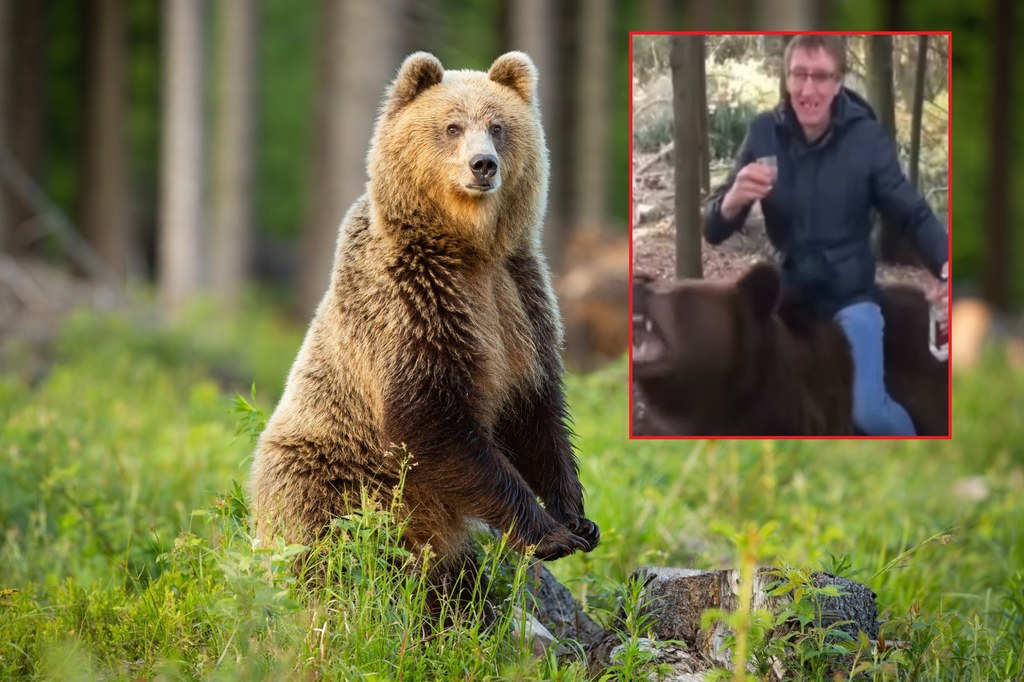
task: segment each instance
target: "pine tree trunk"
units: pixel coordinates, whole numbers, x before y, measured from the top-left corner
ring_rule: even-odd
[[[673,30],[677,28],[672,18],[668,0],[645,0],[642,5],[642,9],[641,30],[650,31],[664,31]]]
[[[37,181],[41,176],[43,125],[45,120],[44,93],[45,73],[44,62],[44,23],[47,4],[44,0],[14,0],[3,3],[13,25],[10,43],[10,100],[7,108],[9,144],[5,149],[22,169]],[[34,212],[22,197],[12,193],[8,186],[6,209],[3,220],[8,226],[6,250],[13,255],[21,255],[28,247],[31,232],[34,228]]]
[[[785,52],[786,48],[793,37],[792,35],[782,35],[778,36],[766,36],[766,52],[773,55],[773,60],[777,58],[777,62],[779,69],[779,92],[780,102],[785,101],[788,93],[787,86],[787,77],[788,65],[785,61]],[[769,49],[770,44],[775,49]]]
[[[889,134],[894,144],[896,140],[893,68],[893,43],[891,35],[873,35],[867,37],[867,91],[868,99],[876,114],[880,123]],[[881,259],[886,263],[914,265],[919,263],[915,249],[908,238],[899,230],[899,221],[903,217],[891,216],[883,212],[880,217],[879,251]]]
[[[13,133],[10,114],[13,108],[13,71],[14,17],[13,4],[8,2],[0,2],[0,150],[7,154],[11,146],[10,141]],[[10,205],[12,200],[6,181],[0,175],[0,254],[8,253],[13,238],[13,227],[11,223]]]
[[[211,284],[214,294],[224,307],[231,308],[237,305],[246,278],[250,244],[253,190],[254,90],[255,40],[255,19],[258,9],[256,0],[233,0],[217,4],[218,18],[217,62],[218,96],[215,123],[215,133],[210,260]]]
[[[921,140],[924,93],[927,70],[928,40],[928,35],[919,35],[918,40],[918,46],[912,110],[910,141],[909,166],[908,170],[909,178],[914,187],[919,189],[919,175]]]
[[[203,79],[202,0],[167,0],[164,5],[163,28],[164,93],[162,143],[162,169],[159,217],[159,281],[162,312],[169,317],[175,317],[201,288],[203,216],[202,205]]]
[[[983,293],[986,300],[999,310],[1008,311],[1011,304],[1010,275],[1012,271],[1011,204],[1010,186],[1012,174],[1011,153],[1015,131],[1011,120],[1014,92],[1014,57],[1012,46],[1014,19],[1014,0],[995,0],[995,34],[992,44],[992,79],[990,107],[990,139],[987,214],[985,218],[985,245],[983,255]]]
[[[816,4],[817,0],[792,0],[788,2],[759,2],[754,5],[755,30],[764,30],[807,31],[815,29],[814,20],[817,15]]]
[[[698,141],[700,172],[700,186],[702,199],[710,194],[710,146],[708,132],[707,86],[704,49],[704,39],[702,39],[702,48],[699,61],[694,67],[694,74],[695,78],[694,91],[696,99],[696,115],[698,127]]]
[[[704,53],[704,37],[697,35],[671,37],[670,58],[673,94],[675,182],[676,262],[677,278],[702,278],[702,241],[700,199],[700,176],[698,107],[701,99],[695,91],[695,84],[700,80],[695,71],[703,65]]]
[[[887,130],[894,140],[896,136],[893,82],[893,44],[891,35],[873,35],[868,37],[867,71],[868,93],[868,99],[874,109],[880,123]]]
[[[87,4],[87,92],[84,122],[84,147],[81,167],[80,214],[79,223],[86,238],[112,272],[124,279],[127,270],[128,228],[127,148],[125,135],[126,107],[125,52],[126,48],[125,7],[122,0],[93,0]]]
[[[564,199],[567,195],[568,167],[563,135],[557,126],[562,117],[560,92],[562,88],[560,60],[565,56],[559,49],[560,8],[558,0],[523,0],[507,3],[507,30],[506,49],[525,51],[531,58],[539,71],[539,96],[550,165],[548,204],[544,222],[543,249],[551,267],[556,270],[562,265],[569,229]]]
[[[577,66],[579,88],[576,111],[575,170],[576,188],[574,194],[574,219],[585,225],[600,224],[605,218],[607,209],[609,160],[607,154],[609,139],[609,124],[608,117],[611,81],[609,77],[611,70],[611,0],[595,0],[587,4],[580,15],[579,60]]]
[[[402,12],[401,0],[379,0],[369,3],[358,0],[322,0],[320,7],[319,63],[315,128],[312,212],[303,239],[303,250],[299,292],[299,311],[305,317],[311,316],[327,288],[333,263],[340,224],[350,205],[364,192],[367,178],[365,160],[378,106],[388,83],[394,78],[404,55],[399,55],[400,35],[393,18]]]

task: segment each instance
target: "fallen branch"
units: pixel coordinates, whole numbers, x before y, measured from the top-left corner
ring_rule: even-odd
[[[651,159],[636,171],[635,176],[636,177],[643,175],[654,165],[672,153],[674,146],[674,142],[670,141]]]
[[[52,235],[63,245],[72,259],[91,279],[108,286],[115,292],[121,292],[120,278],[102,259],[47,194],[10,154],[0,148],[0,177],[6,180],[12,189],[37,215],[39,220]]]

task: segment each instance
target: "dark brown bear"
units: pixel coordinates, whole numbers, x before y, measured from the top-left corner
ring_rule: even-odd
[[[847,340],[837,323],[815,319],[800,302],[782,297],[779,273],[769,264],[757,264],[736,282],[658,282],[635,277],[633,285],[633,344],[634,416],[633,435],[752,436],[855,435],[852,417],[852,363]],[[948,363],[935,360],[927,349],[928,307],[921,291],[910,286],[892,285],[883,288],[884,343],[886,383],[890,395],[907,409],[920,435],[946,435],[948,427]]]
[[[311,543],[339,516],[359,505],[361,490],[367,489],[386,505],[398,480],[401,445],[412,456],[402,506],[408,522],[404,543],[418,556],[429,544],[437,558],[436,571],[457,572],[464,563],[468,519],[479,519],[505,533],[519,550],[534,545],[538,558],[553,559],[594,548],[600,538],[597,526],[584,517],[583,492],[567,427],[560,354],[562,330],[538,236],[546,202],[548,163],[537,103],[535,67],[526,55],[513,51],[495,60],[488,72],[446,71],[434,56],[417,52],[405,60],[383,103],[370,149],[368,190],[350,209],[341,226],[331,281],[288,378],[286,390],[259,441],[250,481],[258,535],[265,542],[279,533],[292,541]]]

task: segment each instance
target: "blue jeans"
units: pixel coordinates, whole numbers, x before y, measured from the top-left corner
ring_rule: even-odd
[[[884,323],[879,305],[872,302],[858,302],[840,310],[834,317],[843,330],[850,344],[854,369],[853,404],[853,420],[856,427],[866,435],[879,436],[915,436],[916,432],[910,417],[903,407],[891,399],[886,390],[884,380],[883,333]]]

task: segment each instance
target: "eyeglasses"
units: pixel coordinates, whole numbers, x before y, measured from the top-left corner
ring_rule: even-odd
[[[835,78],[837,74],[834,72],[816,71],[810,72],[798,70],[788,72],[788,79],[795,84],[802,85],[810,79],[815,86],[821,86]]]

